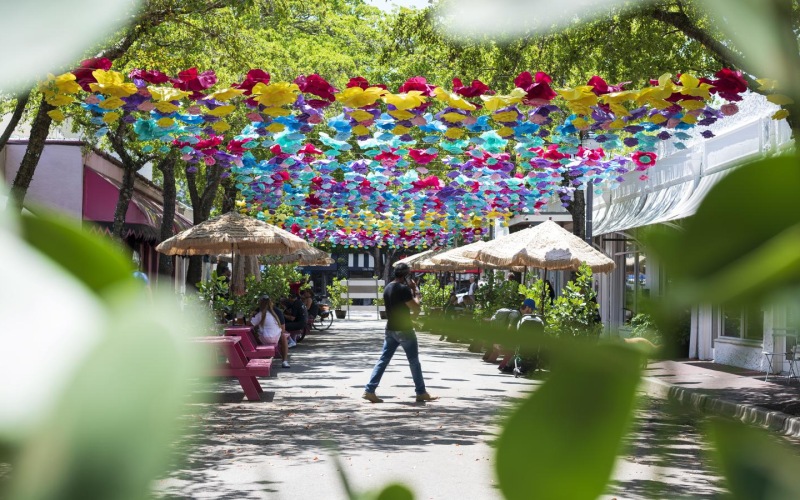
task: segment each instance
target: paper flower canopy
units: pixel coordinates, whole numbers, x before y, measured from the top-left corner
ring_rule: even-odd
[[[641,89],[623,89],[626,84],[610,85],[598,75],[576,88],[552,88],[552,78],[543,72],[521,72],[509,94],[496,94],[478,79],[467,85],[455,77],[449,90],[414,76],[394,91],[356,75],[340,91],[318,74],[300,75],[291,82],[272,81],[269,72],[252,68],[241,82],[218,83],[214,71],[185,70],[173,78],[157,70],[137,69],[124,76],[102,61],[89,61],[73,73],[50,78],[40,85],[57,121],[71,112],[88,112],[99,136],[107,132],[109,125],[123,120],[150,149],[178,149],[190,173],[200,164],[217,166],[234,177],[246,208],[313,241],[355,246],[430,246],[457,238],[475,239],[492,220],[506,220],[515,213],[536,211],[554,198],[567,205],[576,189],[614,188],[630,170],[644,172],[655,164],[657,142],[686,140],[690,129],[699,128],[704,136],[714,135],[702,128],[736,112],[735,102],[746,89],[740,74],[724,69],[711,79],[682,74],[675,78],[666,74]],[[580,141],[587,135],[603,146],[587,150]],[[244,119],[246,127],[232,127]]]

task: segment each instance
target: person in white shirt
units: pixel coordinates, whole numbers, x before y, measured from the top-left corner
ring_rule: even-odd
[[[288,346],[286,338],[283,334],[285,327],[285,320],[280,310],[274,308],[272,300],[266,294],[259,299],[257,313],[252,317],[251,322],[255,329],[262,344],[269,345],[278,345],[283,368],[290,368],[288,361]]]

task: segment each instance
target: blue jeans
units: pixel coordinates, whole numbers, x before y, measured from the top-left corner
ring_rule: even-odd
[[[421,366],[418,355],[418,343],[414,330],[404,331],[398,331],[386,330],[383,348],[380,358],[374,368],[369,382],[365,387],[365,391],[369,393],[375,393],[377,387],[398,346],[402,346],[408,360],[415,386],[415,391],[417,395],[426,393]]]

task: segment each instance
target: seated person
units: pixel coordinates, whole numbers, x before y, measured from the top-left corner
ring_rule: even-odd
[[[282,368],[290,368],[288,361],[288,346],[286,338],[283,334],[285,324],[285,320],[282,313],[278,308],[274,308],[272,300],[265,295],[259,298],[258,307],[257,311],[249,322],[253,325],[259,341],[264,345],[277,345],[282,361]]]
[[[308,317],[308,313],[302,301],[299,297],[295,296],[293,298],[285,299],[286,309],[284,314],[286,319],[286,330],[290,332],[295,331],[300,331],[305,330]]]
[[[310,289],[307,289],[302,292],[303,303],[306,308],[308,312],[308,317],[313,319],[319,315],[320,309],[319,305],[316,301]]]
[[[532,314],[536,306],[534,299],[524,299],[519,309],[499,309],[492,318],[492,323],[497,324],[509,330],[516,330],[519,322],[523,316]],[[484,360],[492,362],[497,359],[499,355],[504,355],[503,363],[509,359],[509,352],[513,356],[513,349],[496,344],[484,355]],[[504,366],[501,362],[501,369]]]
[[[469,287],[467,293],[463,298],[463,302],[465,306],[469,306],[470,307],[474,306],[475,302],[475,293],[477,290],[477,284],[476,280],[474,276],[470,276],[469,281]]]
[[[544,325],[539,318],[532,315],[536,307],[534,299],[525,299],[516,316],[516,321],[509,323],[509,328],[518,331],[530,331]],[[499,353],[503,355],[503,359],[498,368],[500,371],[510,371],[514,370],[513,361],[516,350],[504,345]],[[533,319],[533,322],[528,322],[527,319]]]

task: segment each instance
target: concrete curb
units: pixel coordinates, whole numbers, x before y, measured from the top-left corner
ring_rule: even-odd
[[[756,406],[726,400],[701,393],[697,391],[676,386],[654,378],[644,377],[639,388],[651,396],[676,401],[682,405],[696,410],[702,413],[721,416],[734,419],[784,435],[794,437],[800,437],[800,418],[777,411],[772,411]]]

